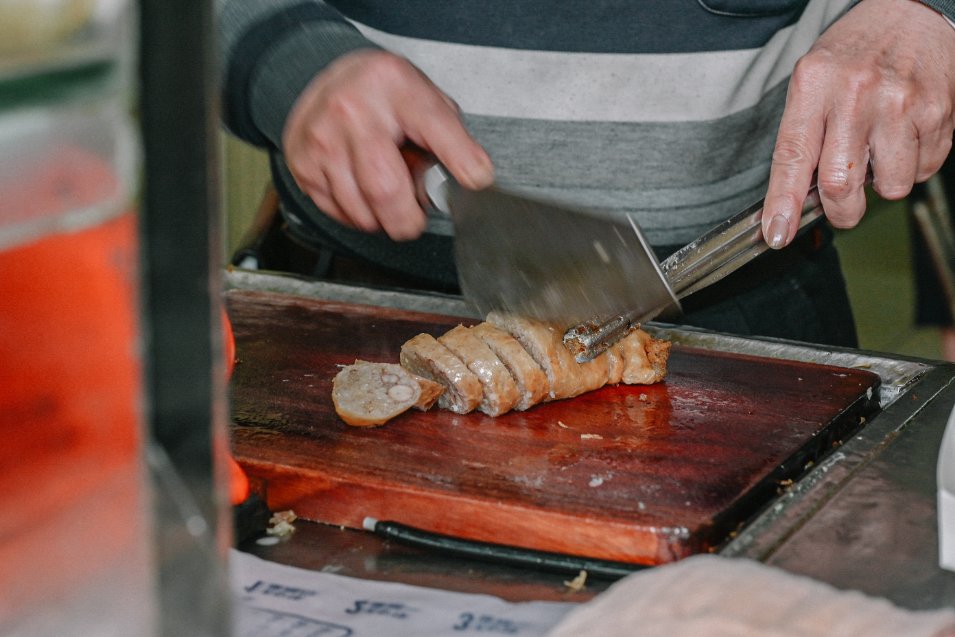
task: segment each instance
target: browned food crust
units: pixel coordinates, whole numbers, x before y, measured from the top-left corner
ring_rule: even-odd
[[[420,397],[413,407],[419,410],[424,411],[431,409],[445,391],[445,387],[439,383],[425,378],[408,372],[417,382],[421,390]]]

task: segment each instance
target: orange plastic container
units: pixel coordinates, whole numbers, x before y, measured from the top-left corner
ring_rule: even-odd
[[[129,126],[109,104],[101,109],[0,114],[0,432],[0,565],[0,634],[152,634],[155,586],[152,547],[152,506],[144,461],[144,406],[140,327],[137,223],[131,188],[135,149]]]

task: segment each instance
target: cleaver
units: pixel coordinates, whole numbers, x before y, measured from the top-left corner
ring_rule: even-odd
[[[455,236],[455,259],[462,293],[484,317],[492,309],[524,315],[568,327],[562,341],[581,363],[591,359],[640,324],[662,315],[675,316],[680,312],[679,300],[723,278],[769,249],[763,238],[761,226],[763,200],[756,202],[701,236],[660,263],[633,217],[607,218],[552,202],[536,199],[495,187],[473,192],[460,186],[438,165],[433,165],[423,174],[424,188],[433,207],[452,218]],[[824,214],[815,185],[805,199],[799,230],[803,231]]]
[[[617,316],[625,313],[652,316],[680,305],[640,227],[631,218],[609,219],[559,204],[527,197],[494,186],[474,192],[462,187],[439,166],[432,166],[424,174],[424,188],[433,207],[453,220],[456,267],[463,296],[484,316],[493,309],[518,314],[566,326]]]

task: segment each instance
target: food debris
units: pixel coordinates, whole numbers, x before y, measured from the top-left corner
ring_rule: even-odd
[[[794,482],[792,479],[785,479],[777,481],[778,486],[777,493],[781,494],[788,491],[792,489]]]
[[[559,420],[557,422],[558,426],[559,426],[566,429],[567,428],[571,428],[566,425],[566,424]]]
[[[580,438],[583,439],[603,439],[602,435],[597,434],[593,434],[583,433],[585,434],[580,434]]]
[[[264,536],[256,539],[256,544],[260,546],[273,546],[279,543],[282,540],[278,537],[274,536]]]
[[[647,401],[648,397],[649,396],[645,393],[641,393],[638,397],[640,401],[645,402]]]
[[[269,521],[270,526],[265,530],[268,535],[283,538],[290,536],[296,530],[292,523],[298,518],[292,509],[284,511],[273,513]]]
[[[578,575],[573,579],[568,581],[564,581],[564,585],[572,592],[579,592],[585,588],[587,576],[587,570],[580,570]]]

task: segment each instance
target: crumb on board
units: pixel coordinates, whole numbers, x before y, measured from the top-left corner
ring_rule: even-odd
[[[559,426],[566,429],[567,428],[569,428],[566,424],[559,420],[557,422],[558,426]]]
[[[645,402],[648,400],[648,395],[645,393],[641,393],[638,397],[640,401]]]
[[[584,434],[580,434],[580,438],[583,439],[603,439],[602,435],[597,434],[587,433],[582,433]]]
[[[587,570],[580,570],[578,575],[571,580],[567,581],[564,581],[564,585],[572,592],[579,592],[585,588],[587,576]]]
[[[279,543],[282,540],[276,536],[270,536],[266,535],[261,537],[256,540],[256,544],[260,546],[273,546]]]
[[[289,537],[295,530],[293,523],[297,518],[296,514],[291,509],[286,511],[274,512],[269,521],[270,526],[265,530],[268,535],[279,537]]]

